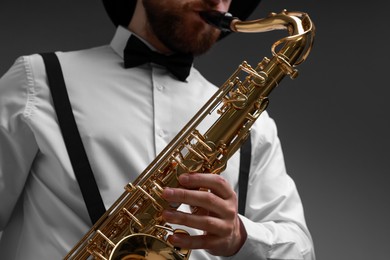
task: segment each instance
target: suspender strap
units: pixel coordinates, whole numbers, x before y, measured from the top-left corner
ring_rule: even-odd
[[[106,211],[99,191],[90,165],[78,130],[69,99],[64,80],[60,63],[55,53],[43,53],[42,56],[45,64],[48,81],[51,92],[55,110],[56,110],[58,120],[64,140],[70,159],[74,171],[87,207],[90,218],[93,224],[99,219],[102,214]]]
[[[239,183],[238,210],[239,214],[244,215],[245,215],[246,200],[247,196],[247,192],[250,168],[251,160],[251,140],[250,135],[241,147],[240,152],[240,160],[239,179]]]

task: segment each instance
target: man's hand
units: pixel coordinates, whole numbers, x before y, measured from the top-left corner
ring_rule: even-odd
[[[239,251],[246,239],[247,235],[246,231],[238,216],[237,209],[237,196],[225,179],[218,175],[210,174],[193,173],[191,174],[182,174],[179,178],[179,182],[186,189],[176,188],[165,188],[163,194],[163,198],[169,202],[178,203],[183,203],[197,208],[193,214],[170,210],[163,211],[163,218],[169,223],[182,225],[205,231],[204,234],[199,236],[191,236],[184,234],[175,234],[169,237],[169,242],[175,246],[182,248],[193,249],[206,249],[210,254],[222,256],[229,256],[233,255]]]

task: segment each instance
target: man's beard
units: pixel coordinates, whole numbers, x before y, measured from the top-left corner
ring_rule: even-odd
[[[143,3],[150,27],[152,31],[163,44],[173,52],[190,53],[194,55],[199,55],[204,53],[209,50],[219,37],[220,31],[205,24],[203,21],[191,19],[190,15],[196,15],[191,7],[191,4],[167,6],[164,1],[158,0],[143,0]]]

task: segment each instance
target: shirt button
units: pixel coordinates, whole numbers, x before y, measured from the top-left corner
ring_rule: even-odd
[[[164,87],[161,85],[156,85],[157,90],[162,91]]]
[[[163,137],[165,136],[165,134],[164,130],[160,129],[159,131],[158,129],[158,136]]]

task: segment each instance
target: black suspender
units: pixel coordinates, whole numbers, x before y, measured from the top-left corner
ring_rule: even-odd
[[[64,80],[61,67],[58,58],[55,53],[43,53],[42,56],[45,64],[48,81],[51,92],[54,105],[57,115],[60,127],[71,162],[74,171],[87,207],[92,224],[94,224],[106,210],[105,208],[99,191],[90,165],[76,124],[69,99]]]
[[[241,147],[240,152],[240,158],[239,179],[239,184],[238,207],[238,211],[241,215],[245,215],[246,200],[247,196],[247,192],[249,176],[251,160],[251,137],[250,134],[248,138]]]
[[[54,105],[57,115],[60,127],[70,159],[85,202],[87,207],[90,218],[93,224],[99,219],[102,214],[106,211],[84,148],[72,110],[63,76],[61,67],[58,58],[55,53],[41,53],[45,64],[48,81],[51,92]],[[247,189],[251,159],[251,140],[250,135],[241,148],[239,176],[239,201],[238,210],[241,215],[245,215],[245,208],[247,193]]]

